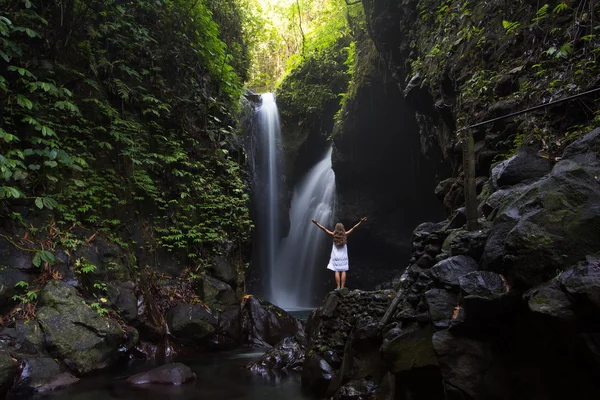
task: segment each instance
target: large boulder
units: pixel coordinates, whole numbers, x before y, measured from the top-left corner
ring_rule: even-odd
[[[508,279],[518,287],[528,288],[541,284],[555,276],[557,270],[562,270],[580,260],[588,254],[592,254],[600,250],[600,232],[597,228],[600,221],[600,186],[595,179],[595,171],[600,171],[596,166],[590,165],[583,166],[573,160],[565,159],[557,163],[549,175],[531,184],[518,186],[504,192],[497,202],[492,230],[489,241],[493,240],[495,244],[491,248],[496,249],[494,257],[484,256],[486,260],[485,265],[493,264],[496,271],[505,273]],[[514,224],[512,228],[508,225],[510,221]]]
[[[274,346],[282,340],[295,335],[304,331],[302,323],[282,309],[264,300],[252,296],[246,299],[242,309],[242,332],[246,341],[250,344],[260,346]]]
[[[37,319],[43,329],[48,347],[74,371],[79,374],[83,374],[109,366],[116,360],[119,354],[118,349],[124,340],[124,333],[118,323],[108,318],[100,316],[97,312],[90,308],[78,294],[76,289],[63,282],[54,280],[48,283],[40,293],[40,302],[36,314]]]
[[[459,286],[459,278],[471,272],[476,271],[479,267],[476,261],[470,257],[461,255],[448,258],[441,261],[431,268],[431,274],[435,280],[445,287],[456,288]]]
[[[44,334],[38,322],[34,320],[30,320],[28,321],[16,321],[13,327],[6,328],[0,332],[0,339],[7,347],[12,352],[16,352],[23,354],[38,355],[46,346]]]
[[[202,306],[198,304],[191,305],[181,303],[170,309],[166,318],[169,331],[174,337],[184,340],[193,341],[200,341],[208,339],[216,332],[218,323],[215,317]]]
[[[431,289],[424,294],[428,309],[430,319],[435,328],[444,329],[449,327],[456,307],[458,306],[458,294],[441,289]]]
[[[107,287],[107,296],[111,306],[112,306],[125,321],[131,324],[137,321],[138,317],[138,299],[135,293],[135,287],[134,283],[130,281],[122,282],[117,282],[110,283]]]
[[[574,305],[569,295],[562,290],[557,279],[528,291],[522,296],[527,303],[528,307],[531,312],[537,315],[543,316],[562,323],[569,324],[575,321],[577,317],[574,311]]]
[[[581,298],[591,305],[595,307],[596,311],[600,311],[600,257],[596,256],[588,256],[585,261],[581,262],[575,267],[563,272],[558,276],[558,280],[567,292],[572,295]]]
[[[524,182],[540,178],[549,173],[552,168],[552,161],[548,158],[543,157],[530,151],[523,150],[510,158],[502,162],[493,168],[492,173],[492,183],[497,187],[502,187],[514,185]]]
[[[195,380],[197,375],[186,365],[179,363],[175,363],[173,364],[169,364],[150,370],[150,371],[134,375],[128,378],[127,382],[134,385],[154,384],[173,385],[181,385]]]

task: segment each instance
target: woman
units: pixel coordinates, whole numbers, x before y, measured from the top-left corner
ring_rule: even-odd
[[[355,226],[348,231],[346,231],[342,223],[337,223],[333,232],[329,231],[314,219],[311,221],[328,234],[333,237],[333,245],[329,263],[327,267],[329,269],[335,271],[335,278],[338,289],[345,286],[346,278],[346,272],[349,268],[347,248],[347,236],[353,232],[361,223],[368,219],[364,216]]]

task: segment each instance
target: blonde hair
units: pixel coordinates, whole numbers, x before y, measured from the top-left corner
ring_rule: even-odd
[[[347,242],[347,238],[345,229],[343,224],[341,223],[337,223],[334,230],[333,235],[333,240],[335,245],[339,247],[345,245]]]

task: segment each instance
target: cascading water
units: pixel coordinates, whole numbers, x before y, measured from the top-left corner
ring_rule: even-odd
[[[257,229],[259,236],[258,260],[262,270],[268,274],[267,278],[270,282],[269,291],[273,294],[273,281],[272,277],[275,269],[275,260],[280,238],[279,231],[279,217],[280,213],[279,202],[279,184],[278,161],[280,134],[280,128],[279,115],[274,96],[271,92],[261,95],[262,104],[258,112],[259,138],[259,150],[257,168],[257,180],[255,206],[257,215]]]
[[[272,271],[271,284],[272,290],[271,299],[274,304],[286,309],[297,309],[311,306],[310,300],[313,293],[318,259],[319,255],[327,244],[331,245],[331,238],[311,223],[311,219],[315,219],[326,225],[331,225],[335,198],[335,176],[331,162],[332,148],[329,148],[323,159],[310,170],[304,178],[295,188],[291,202],[290,217],[290,230],[288,236],[283,239],[276,259],[276,268]]]

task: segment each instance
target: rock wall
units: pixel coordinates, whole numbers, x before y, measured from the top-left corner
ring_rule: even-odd
[[[589,55],[600,43],[596,32],[600,15],[598,3],[577,2],[550,3],[530,1],[509,2],[497,0],[483,2],[424,0],[363,0],[370,36],[405,94],[407,102],[415,111],[421,137],[434,139],[454,168],[452,176],[457,179],[444,182],[437,191],[449,211],[459,207],[463,201],[460,181],[461,163],[460,143],[454,132],[458,128],[598,87],[599,80],[598,67]],[[557,158],[568,144],[600,123],[597,114],[597,95],[589,95],[575,102],[568,102],[516,118],[497,122],[474,130],[477,175],[483,180],[490,176],[490,168],[496,162],[514,155],[522,145],[550,159]]]
[[[452,219],[436,223],[423,223],[413,232],[413,252],[409,268],[395,283],[395,292],[332,292],[307,323],[307,350],[303,370],[303,384],[315,393],[342,399],[352,393],[356,398],[399,399],[533,399],[596,398],[600,393],[597,382],[600,377],[600,304],[597,297],[600,292],[600,241],[596,233],[600,218],[597,198],[600,188],[596,179],[600,170],[600,128],[565,148],[560,163],[533,178],[529,169],[515,169],[516,165],[536,163],[536,155],[522,153],[506,161],[493,170],[492,181],[500,184],[481,195],[480,202],[487,218],[482,230],[470,232],[463,229],[464,217],[459,210]]]

